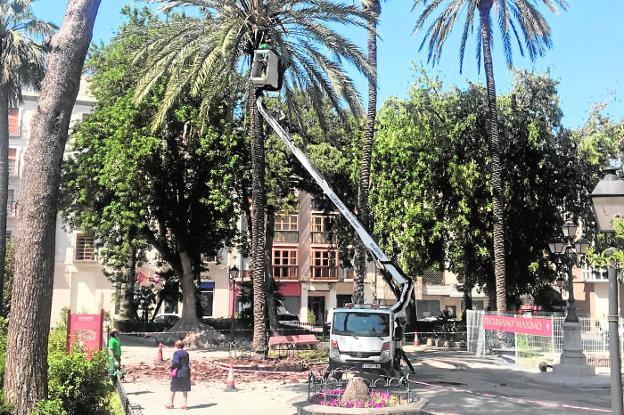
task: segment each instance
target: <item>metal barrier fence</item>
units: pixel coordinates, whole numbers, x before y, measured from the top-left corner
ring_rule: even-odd
[[[560,315],[552,316],[538,316],[506,314],[502,316],[526,318],[530,321],[546,322],[552,326],[552,332],[549,336],[514,332],[510,330],[492,330],[484,328],[483,317],[488,315],[501,316],[500,314],[469,310],[467,316],[467,350],[477,355],[496,355],[520,367],[535,368],[541,363],[554,364],[558,363],[563,349],[563,323],[566,318]],[[595,367],[610,368],[609,353],[609,336],[606,322],[595,320],[585,317],[580,317],[582,342],[588,363]],[[620,320],[620,333],[624,323]]]

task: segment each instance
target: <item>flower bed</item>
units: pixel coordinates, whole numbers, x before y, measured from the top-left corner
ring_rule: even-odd
[[[351,408],[382,408],[395,406],[400,404],[400,399],[398,395],[387,391],[372,391],[368,401],[349,401],[342,403],[341,401],[341,397],[344,391],[340,389],[334,389],[322,392],[312,399],[313,402],[323,406]]]

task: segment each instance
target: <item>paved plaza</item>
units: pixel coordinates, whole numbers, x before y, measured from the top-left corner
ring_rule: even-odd
[[[445,414],[604,414],[610,413],[609,389],[604,387],[573,387],[561,385],[546,385],[535,382],[535,377],[540,374],[517,370],[500,360],[476,357],[465,352],[426,349],[408,354],[414,363],[417,374],[411,384],[421,399],[427,400],[423,413],[440,415]],[[225,385],[213,382],[195,382],[189,397],[189,412],[200,414],[222,414],[289,415],[297,413],[297,406],[306,404],[307,394],[307,384],[273,380],[264,382],[236,382],[238,392],[224,392]],[[166,379],[156,380],[142,379],[124,384],[133,407],[138,414],[150,415],[184,413],[178,409],[168,410],[164,408],[168,395],[169,386]],[[126,362],[150,356],[155,350],[141,347],[125,347]],[[191,358],[223,358],[223,352],[191,351]]]

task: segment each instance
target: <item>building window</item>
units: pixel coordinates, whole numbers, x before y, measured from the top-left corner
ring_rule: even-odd
[[[334,250],[321,249],[312,250],[312,258],[311,275],[312,279],[336,279],[338,274],[338,252]]]
[[[280,249],[278,248],[273,250],[273,270],[274,278],[282,280],[287,279],[298,279],[297,249]]]
[[[337,307],[340,308],[345,306],[346,304],[351,303],[352,303],[352,297],[349,293],[348,295],[338,294],[336,297]]]
[[[418,300],[417,312],[417,316],[419,319],[428,318],[437,318],[440,314],[440,300]]]
[[[13,175],[12,176],[17,174],[17,152],[15,148],[9,148],[8,153],[8,160],[9,164],[8,165],[9,175]]]
[[[213,317],[213,311],[214,291],[215,283],[212,281],[202,281],[200,285],[200,300],[202,311],[202,317]]]
[[[8,190],[7,201],[7,214],[9,217],[13,217],[17,214],[16,213],[17,204],[14,197],[15,193],[13,188]]]
[[[311,225],[311,242],[321,244],[336,244],[336,237],[330,232],[330,228],[331,218],[327,216],[313,215]]]
[[[276,215],[275,219],[274,232],[274,242],[287,243],[299,243],[298,220],[298,215]]]
[[[76,234],[75,253],[75,261],[95,261],[95,257],[94,240],[92,237],[85,235],[81,233]]]
[[[9,108],[9,135],[12,136],[19,136],[20,134],[19,121],[19,109],[15,108],[11,108],[10,110]]]

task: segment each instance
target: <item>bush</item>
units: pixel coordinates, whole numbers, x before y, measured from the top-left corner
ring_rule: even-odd
[[[63,408],[63,402],[59,399],[52,400],[47,400],[39,401],[36,406],[35,410],[30,415],[68,415],[67,411]]]
[[[57,353],[66,353],[67,349],[67,336],[66,329],[59,328],[55,328],[50,331],[48,343],[48,351],[49,355]]]
[[[4,393],[1,389],[0,392],[0,415],[11,415],[11,406],[7,403],[6,402],[4,397]]]
[[[109,397],[113,388],[110,382],[107,367],[106,352],[95,352],[90,359],[83,353],[77,351],[67,354],[64,350],[51,353],[49,359],[49,370],[48,374],[49,382],[48,398],[50,401],[57,400],[61,401],[63,409],[70,414],[109,415]]]

